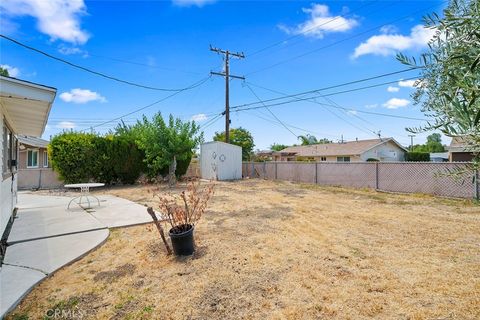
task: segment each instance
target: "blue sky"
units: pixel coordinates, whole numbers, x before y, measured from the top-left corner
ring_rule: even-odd
[[[208,76],[210,71],[222,71],[223,58],[209,50],[209,45],[245,53],[246,59],[231,59],[231,74],[246,75],[246,84],[240,80],[231,80],[231,106],[258,101],[248,86],[263,100],[280,96],[261,87],[289,94],[328,86],[404,69],[395,58],[395,53],[400,51],[409,55],[420,55],[433,31],[422,28],[422,15],[433,12],[441,13],[444,1],[226,1],[186,0],[164,1],[122,1],[6,0],[1,2],[1,33],[56,56],[106,74],[145,85],[166,88],[183,88]],[[56,87],[58,92],[44,136],[46,138],[67,128],[82,130],[120,116],[167,96],[172,93],[147,90],[111,81],[67,66],[2,39],[0,64],[9,69],[12,76]],[[306,101],[269,107],[276,117],[291,127],[287,131],[266,108],[231,113],[232,128],[240,126],[252,131],[257,149],[266,149],[273,143],[292,144],[298,142],[296,136],[307,133],[337,141],[342,137],[346,140],[373,138],[379,130],[383,137],[392,136],[405,145],[411,142],[404,127],[417,126],[422,122],[346,111]],[[214,133],[224,129],[224,117],[214,122],[208,121],[224,108],[224,79],[215,75],[197,88],[179,93],[173,97],[123,119],[130,124],[144,114],[149,116],[160,110],[165,117],[170,113],[186,120],[197,119],[199,124],[207,125],[204,130],[206,140],[210,140]],[[331,102],[319,97],[315,101],[365,111],[419,118],[425,118],[417,105],[413,105],[410,95],[413,91],[411,82],[405,81],[370,89],[329,96]],[[330,93],[415,76],[416,72],[408,72],[354,85],[321,92]],[[94,128],[100,132],[107,132],[116,122]],[[427,134],[418,134],[415,143],[424,142]]]

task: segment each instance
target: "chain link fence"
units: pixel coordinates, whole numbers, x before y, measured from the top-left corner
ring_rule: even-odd
[[[469,198],[479,198],[479,173],[468,169],[468,163],[444,163],[422,162],[356,162],[347,163],[325,162],[310,163],[306,162],[244,162],[242,169],[244,177],[291,181],[324,185],[365,188],[372,188],[383,191],[406,193],[421,193],[448,197]]]

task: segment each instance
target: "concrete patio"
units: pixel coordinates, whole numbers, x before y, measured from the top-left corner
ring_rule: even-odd
[[[101,205],[85,210],[73,204],[68,211],[67,206],[71,198],[66,196],[54,196],[40,195],[28,192],[20,192],[18,196],[18,211],[7,241],[8,245],[5,257],[0,272],[0,318],[2,318],[17,305],[26,294],[38,283],[60,268],[80,258],[106,241],[109,235],[109,228],[122,227],[148,223],[152,221],[147,213],[145,207],[124,199],[107,195],[99,196]]]

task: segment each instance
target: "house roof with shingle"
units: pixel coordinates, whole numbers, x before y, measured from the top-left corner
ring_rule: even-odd
[[[42,139],[34,137],[28,136],[19,135],[18,137],[18,141],[22,144],[39,148],[45,148],[48,146],[49,142],[49,141]]]
[[[298,156],[310,157],[315,156],[342,156],[359,155],[375,147],[386,143],[390,141],[397,145],[400,148],[407,151],[404,147],[399,144],[394,138],[383,138],[381,139],[372,139],[364,140],[348,141],[341,143],[318,144],[303,146],[293,146],[282,150],[281,152],[287,152],[294,153]]]
[[[462,137],[453,137],[449,147],[448,146],[448,151],[451,152],[467,152],[466,143],[464,138]]]

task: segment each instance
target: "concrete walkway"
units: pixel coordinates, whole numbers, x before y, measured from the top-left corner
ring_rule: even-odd
[[[5,257],[0,272],[0,318],[2,318],[18,304],[21,300],[35,285],[60,268],[78,259],[105,242],[109,235],[109,228],[129,226],[151,222],[151,218],[147,213],[145,207],[124,199],[107,195],[100,196],[100,207],[94,206],[86,211],[72,205],[70,210],[66,209],[71,197],[38,195],[34,193],[19,193],[17,216],[7,241],[8,245]]]

